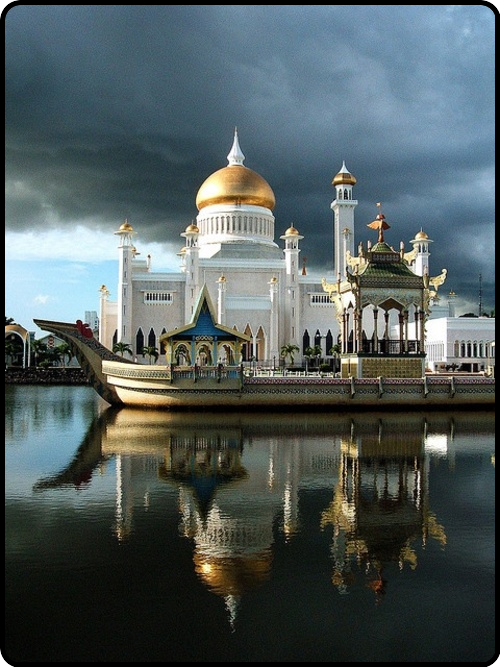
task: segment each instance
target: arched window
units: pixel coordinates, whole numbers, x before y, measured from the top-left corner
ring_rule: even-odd
[[[165,354],[166,352],[165,342],[163,340],[160,344],[160,354]],[[164,327],[161,332],[161,336],[162,335],[166,333],[166,329]]]
[[[344,189],[344,200],[347,200],[348,198],[348,190],[346,189]]]
[[[141,328],[137,331],[136,338],[136,353],[141,354],[144,347],[144,335],[142,330]]]
[[[153,328],[151,328],[148,337],[148,347],[156,347],[156,336],[154,332]]]
[[[302,352],[304,354],[306,349],[309,347],[310,347],[310,336],[307,330],[306,329],[303,335]]]
[[[328,330],[325,341],[326,347],[326,353],[330,355],[330,351],[333,346],[333,338],[332,334],[330,330]]]

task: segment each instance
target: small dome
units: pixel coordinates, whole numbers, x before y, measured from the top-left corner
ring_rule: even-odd
[[[299,235],[299,233],[297,229],[292,225],[286,230],[285,235],[285,236],[294,235]]]
[[[415,239],[418,240],[426,240],[429,238],[427,234],[422,229],[415,235]]]
[[[119,231],[126,232],[131,232],[133,231],[133,227],[128,222],[128,220],[127,220],[120,226]]]
[[[199,233],[199,228],[194,224],[192,223],[186,228],[185,233]]]
[[[332,185],[336,186],[339,185],[355,185],[357,181],[356,179],[347,169],[344,161],[339,172],[335,176],[332,181]]]

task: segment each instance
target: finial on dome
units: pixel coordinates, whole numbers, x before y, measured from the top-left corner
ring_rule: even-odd
[[[233,166],[237,165],[242,166],[245,158],[244,154],[243,154],[239,145],[237,127],[235,127],[234,138],[233,144],[231,149],[227,157],[229,166]]]

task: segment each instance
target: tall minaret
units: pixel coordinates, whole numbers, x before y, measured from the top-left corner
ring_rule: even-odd
[[[132,237],[135,233],[133,228],[126,219],[125,221],[114,234],[120,236],[119,255],[119,276],[117,300],[117,342],[121,342],[132,345],[132,333],[131,329],[132,319],[132,304],[133,300],[132,285],[132,260],[136,251],[132,241]]]
[[[422,276],[426,273],[429,274],[429,244],[433,242],[423,230],[422,228],[410,242],[416,252],[413,266],[411,268],[416,275]]]
[[[352,188],[356,183],[356,179],[347,169],[344,161],[341,168],[332,181],[332,184],[335,188],[335,198],[331,205],[334,215],[334,274],[336,278],[339,273],[341,278],[345,277],[346,262],[345,257],[347,251],[354,255],[354,209],[358,202],[352,196]]]
[[[299,241],[304,238],[292,224],[280,238],[285,241],[285,247],[284,251],[285,255],[286,276],[285,293],[285,319],[287,323],[287,328],[285,332],[285,339],[279,344],[287,343],[296,344],[301,348],[300,315],[299,268]]]
[[[186,275],[185,292],[185,323],[190,322],[194,309],[194,305],[198,297],[200,288],[199,279],[199,247],[198,243],[199,227],[192,222],[181,235],[186,239],[184,256],[185,260],[185,271]]]

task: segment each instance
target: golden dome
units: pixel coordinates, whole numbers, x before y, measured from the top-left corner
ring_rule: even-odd
[[[195,224],[191,223],[186,229],[185,232],[188,233],[199,233],[199,229]]]
[[[293,235],[299,235],[299,233],[297,229],[292,225],[286,230],[285,234],[286,236]]]
[[[120,225],[119,231],[128,232],[132,232],[133,230],[133,228],[128,221],[127,219],[121,226]]]
[[[339,185],[355,185],[357,181],[356,179],[347,169],[344,161],[341,168],[341,169],[335,176],[332,181],[332,185],[336,186]]]
[[[429,238],[427,234],[421,229],[415,236],[415,240],[426,240]]]
[[[218,204],[239,205],[250,205],[261,206],[273,210],[275,205],[275,196],[267,181],[257,173],[243,165],[244,157],[239,146],[237,131],[235,130],[233,145],[228,156],[228,166],[218,170],[208,177],[201,186],[196,197],[196,205],[199,210],[207,206]]]
[[[252,170],[242,165],[231,165],[217,171],[207,178],[200,188],[196,198],[196,205],[199,210],[207,206],[218,204],[243,204],[261,206],[273,210],[275,205],[275,196],[269,184],[258,174]]]

